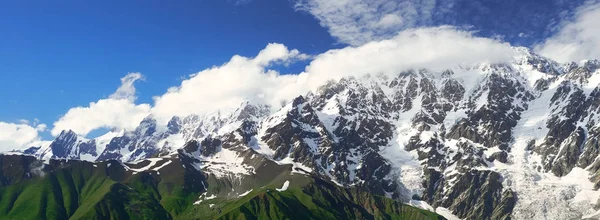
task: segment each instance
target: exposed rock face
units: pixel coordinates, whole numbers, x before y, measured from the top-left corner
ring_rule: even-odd
[[[289,157],[298,162],[313,166],[314,164],[314,156],[320,153],[317,149],[322,145],[328,145],[332,142],[328,132],[317,116],[310,104],[306,102],[304,98],[301,96],[293,100],[290,111],[281,112],[281,117],[276,116],[267,120],[278,124],[266,129],[265,133],[260,139],[267,144],[270,149],[274,151],[273,158],[279,160]],[[281,118],[283,119],[277,123],[277,122]]]
[[[598,155],[597,147],[595,144],[598,135],[597,118],[600,102],[600,92],[597,86],[589,93],[585,91],[585,87],[574,83],[570,81],[565,81],[560,84],[550,100],[549,108],[552,109],[551,115],[546,124],[548,131],[546,138],[534,150],[544,156],[543,164],[543,168],[552,172],[558,176],[565,176],[575,167],[587,168]],[[581,78],[580,74],[584,75],[589,75],[589,71],[585,71],[580,68],[573,68],[566,77],[571,78],[575,77],[579,81],[588,81],[585,77]]]
[[[38,161],[33,157],[25,157],[18,155],[0,155],[0,187],[6,186],[30,179],[44,168],[44,164]]]
[[[29,154],[39,154],[41,158],[47,154],[53,158],[76,159],[84,159],[81,157],[87,155],[91,157],[97,157],[98,155],[96,148],[96,140],[89,140],[79,137],[74,131],[68,130],[70,131],[62,131],[50,145],[48,149],[42,149],[41,147],[36,151],[32,151],[29,149]]]
[[[117,134],[108,141],[86,140],[68,132],[60,135],[50,147],[53,157],[77,158],[78,154],[98,155],[97,160],[113,159],[131,161],[175,152],[190,165],[206,173],[222,185],[237,189],[246,189],[248,182],[261,185],[261,175],[276,176],[278,172],[290,171],[318,176],[344,186],[354,186],[370,192],[408,202],[422,201],[434,208],[446,208],[459,218],[472,219],[543,218],[554,215],[558,218],[578,218],[596,212],[594,207],[600,196],[590,185],[600,186],[600,166],[598,141],[600,137],[600,66],[598,60],[562,65],[525,51],[524,56],[507,63],[459,67],[446,71],[410,70],[394,75],[372,75],[329,82],[313,92],[297,97],[280,109],[244,102],[238,109],[211,114],[173,117],[166,126],[161,126],[150,116],[142,121],[137,129]],[[42,147],[35,152],[49,152]]]
[[[201,147],[201,155],[208,157],[215,154],[216,153],[221,149],[219,149],[221,146],[221,140],[213,138],[210,136],[209,136],[202,140],[202,141],[200,145]]]
[[[454,210],[454,214],[465,219],[502,219],[510,216],[516,202],[515,193],[509,189],[504,191],[500,174],[492,171],[485,171],[471,170],[456,178],[453,181],[448,187],[444,188],[445,183],[441,173],[431,169],[424,172],[426,173],[425,191],[422,199],[435,206],[449,207],[450,210]]]

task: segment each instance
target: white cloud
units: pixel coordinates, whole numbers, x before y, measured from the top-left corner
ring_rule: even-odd
[[[274,63],[279,63],[288,64],[291,62],[298,60],[304,60],[309,58],[309,56],[301,53],[297,49],[289,50],[285,45],[281,44],[272,43],[267,45],[264,49],[259,52],[257,56],[252,59],[252,62],[257,65],[262,67],[266,67]]]
[[[591,1],[579,8],[575,16],[575,20],[564,22],[558,33],[541,44],[536,46],[535,50],[539,53],[560,62],[565,62],[578,61],[588,59],[600,59],[600,23],[600,1]]]
[[[41,124],[36,127],[33,127],[27,124],[18,124],[12,123],[0,122],[0,152],[8,151],[13,150],[20,150],[25,149],[32,146],[33,142],[41,140],[37,132],[44,129],[41,128],[45,128],[45,124]]]
[[[394,26],[401,25],[403,21],[402,22],[402,18],[397,15],[393,14],[387,14],[381,18],[378,23],[378,26],[384,28],[393,28]]]
[[[275,71],[266,69],[274,63],[288,63],[295,60],[308,58],[308,56],[296,50],[290,50],[282,44],[269,44],[253,58],[236,55],[223,65],[204,70],[191,76],[191,78],[183,81],[180,86],[170,88],[166,94],[155,98],[155,105],[151,112],[164,121],[174,115],[183,116],[202,113],[210,113],[215,111],[237,107],[242,101],[247,100],[258,103],[268,103],[278,98],[277,90],[283,90],[288,85],[294,84],[297,75],[281,75]]]
[[[372,0],[368,1],[360,0],[298,0],[295,7],[299,10],[307,11],[320,21],[321,26],[326,27],[331,35],[336,38],[341,42],[356,46],[375,40],[381,40],[386,39],[395,35],[400,31],[409,28],[413,28],[419,25],[428,24],[432,21],[432,17],[436,7],[440,8],[451,7],[454,1],[418,0]]]
[[[348,76],[358,76],[364,74],[397,74],[401,71],[411,68],[417,69],[422,68],[437,70],[452,68],[461,65],[471,65],[479,63],[494,63],[510,61],[516,55],[516,51],[508,44],[487,38],[475,37],[469,32],[457,30],[449,26],[445,27],[410,29],[401,32],[393,38],[386,40],[371,42],[358,47],[348,47],[337,50],[331,50],[315,57],[306,69],[304,76],[308,84],[313,88],[322,84],[329,79],[338,79]]]
[[[103,99],[96,102],[91,102],[88,107],[77,107],[69,109],[67,113],[57,121],[54,124],[54,126],[51,132],[54,136],[58,135],[63,130],[68,130],[70,129],[80,135],[85,136],[90,132],[96,129],[103,128],[134,129],[139,123],[144,118],[149,115],[150,109],[150,105],[146,104],[137,105],[129,100],[125,99]]]
[[[140,73],[131,73],[120,79],[123,84],[107,99],[102,99],[95,102],[91,102],[89,106],[85,107],[81,106],[69,109],[67,113],[54,123],[54,126],[51,132],[54,136],[59,135],[61,131],[70,129],[80,135],[85,136],[90,132],[99,128],[108,128],[133,129],[150,113],[150,104],[143,104],[137,105],[134,103],[135,97],[135,91],[134,82],[143,78]]]
[[[111,94],[109,98],[114,99],[125,99],[134,101],[136,98],[135,94],[136,90],[134,84],[135,82],[139,80],[143,80],[143,75],[140,73],[130,73],[125,76],[126,77],[121,78],[121,86],[112,94]]]
[[[39,132],[43,132],[47,130],[47,125],[45,124],[37,124],[36,126],[35,124],[35,129]]]

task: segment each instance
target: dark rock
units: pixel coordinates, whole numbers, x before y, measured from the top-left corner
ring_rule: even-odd
[[[220,151],[220,148],[222,143],[220,139],[211,137],[212,136],[207,136],[200,144],[200,154],[206,157],[208,157],[215,154]]]
[[[501,152],[496,152],[491,155],[488,159],[490,162],[494,162],[496,160],[502,163],[507,163],[508,161],[508,153],[505,151],[499,151]]]
[[[32,155],[38,152],[39,149],[40,151],[41,147],[31,147],[26,149],[23,152],[23,154],[30,155]]]

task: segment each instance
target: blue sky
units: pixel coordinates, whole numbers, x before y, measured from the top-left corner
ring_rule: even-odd
[[[259,67],[272,69],[283,75],[301,73],[312,60],[306,59],[334,49],[345,49],[392,38],[402,31],[450,24],[453,30],[470,32],[467,38],[481,37],[516,46],[526,46],[561,61],[600,57],[598,53],[580,49],[600,44],[600,33],[593,32],[599,28],[585,28],[598,13],[599,1],[569,0],[516,0],[494,1],[450,0],[446,1],[426,0],[356,0],[340,1],[318,0],[247,0],[243,1],[201,0],[182,0],[175,3],[155,0],[103,1],[87,1],[65,0],[57,1],[28,0],[24,1],[5,1],[0,4],[0,68],[0,122],[7,124],[19,124],[21,119],[32,121],[37,118],[49,128],[44,131],[38,130],[42,140],[52,138],[49,130],[71,109],[78,106],[89,107],[90,103],[109,98],[121,84],[119,79],[129,73],[138,72],[143,73],[143,79],[135,82],[133,105],[149,104],[138,108],[154,108],[153,96],[162,96],[170,87],[178,86],[192,74],[227,63],[235,53],[251,59],[269,43],[282,43],[289,54],[296,48],[301,54],[279,59],[291,65],[268,65]],[[102,131],[114,126],[103,121],[99,126]],[[565,56],[563,48],[572,48],[577,47]],[[271,51],[277,51],[282,48],[274,46]],[[299,62],[287,62],[289,58]],[[79,122],[86,123],[84,116]]]
[[[182,77],[225,62],[234,54],[251,56],[271,42],[283,42],[306,53],[319,53],[335,46],[335,42],[313,17],[306,13],[296,13],[288,1],[256,1],[241,5],[224,1],[182,1],[178,4],[166,4],[162,1],[98,1],[94,2],[69,0],[58,4],[53,1],[6,1],[0,8],[0,27],[3,33],[0,38],[0,82],[10,82],[0,88],[0,121],[13,121],[38,118],[43,122],[51,123],[73,106],[86,105],[90,102],[109,95],[120,85],[118,79],[129,72],[142,72],[147,80],[137,86],[140,102],[150,102],[152,96],[160,94],[180,82]],[[289,72],[300,72],[302,65],[291,67]]]

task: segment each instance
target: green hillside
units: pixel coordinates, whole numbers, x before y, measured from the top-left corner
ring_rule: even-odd
[[[219,185],[223,180],[217,180],[211,175],[206,175],[189,166],[183,166],[179,159],[171,159],[171,163],[159,171],[131,172],[118,162],[114,161],[98,163],[51,160],[47,166],[31,157],[13,155],[0,155],[0,219],[442,219],[434,213],[411,207],[386,198],[375,196],[353,189],[345,189],[320,179],[297,174],[293,175],[280,175],[264,186],[254,188],[244,196],[215,196],[211,198],[205,197],[215,189],[225,189],[226,185]],[[285,179],[291,182],[288,189],[280,192],[274,189],[281,186]],[[203,195],[206,201],[194,204]]]

